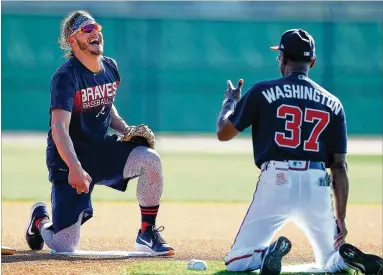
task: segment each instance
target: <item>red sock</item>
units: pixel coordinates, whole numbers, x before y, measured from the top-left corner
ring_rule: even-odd
[[[144,232],[145,232],[146,228],[151,225],[155,225],[157,215],[159,207],[159,205],[155,206],[151,206],[147,207],[140,206],[141,212],[141,220],[142,222],[141,227],[141,231]]]

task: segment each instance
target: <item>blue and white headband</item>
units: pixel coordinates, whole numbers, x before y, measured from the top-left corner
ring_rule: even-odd
[[[81,15],[75,19],[71,26],[72,34],[75,32],[79,31],[78,30],[86,25],[90,24],[95,23],[95,21],[92,17],[84,15]]]

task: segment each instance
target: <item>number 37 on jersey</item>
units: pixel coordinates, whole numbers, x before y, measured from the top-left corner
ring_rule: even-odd
[[[319,151],[319,145],[318,140],[321,134],[326,128],[330,121],[330,113],[325,111],[308,108],[302,109],[296,106],[283,104],[277,110],[277,118],[284,119],[285,121],[285,132],[276,132],[274,138],[276,143],[281,147],[296,148],[303,145],[303,150],[317,152]],[[302,140],[302,127],[305,123],[309,123],[313,125],[309,136],[306,140]]]

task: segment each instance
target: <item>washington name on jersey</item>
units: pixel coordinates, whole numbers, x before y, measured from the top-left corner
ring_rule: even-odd
[[[268,88],[262,92],[263,95],[270,104],[280,99],[290,98],[299,99],[309,100],[320,103],[325,106],[329,107],[336,115],[342,110],[342,106],[338,99],[333,97],[331,94],[327,94],[322,91],[321,92],[314,88],[303,85],[295,85],[285,84],[283,85],[278,85]]]

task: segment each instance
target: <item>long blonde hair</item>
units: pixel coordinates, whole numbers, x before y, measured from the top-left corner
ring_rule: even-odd
[[[60,36],[58,42],[60,46],[60,48],[64,50],[64,57],[68,59],[74,56],[74,53],[70,44],[68,41],[68,37],[71,35],[74,30],[70,29],[76,19],[80,16],[86,16],[92,18],[91,14],[88,12],[84,10],[78,10],[68,14],[62,21],[61,23],[61,27]]]

